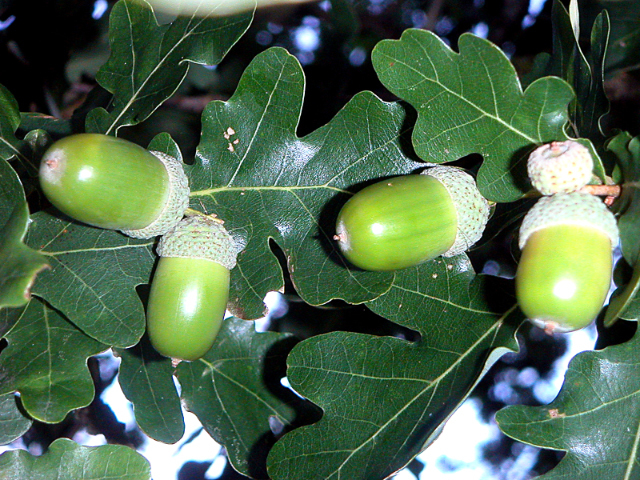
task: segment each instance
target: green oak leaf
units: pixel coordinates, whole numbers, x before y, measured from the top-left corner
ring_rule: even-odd
[[[640,4],[634,0],[598,0],[594,5],[598,11],[603,8],[608,12],[611,18],[611,40],[607,54],[606,63],[608,72],[611,73],[615,70],[631,69],[640,65]]]
[[[615,154],[622,171],[623,178],[622,185],[622,198],[618,200],[620,214],[618,221],[620,233],[622,252],[625,259],[630,265],[635,265],[640,259],[640,243],[638,239],[640,235],[640,137],[632,138],[628,133],[624,132],[612,138],[607,144],[607,148]]]
[[[315,336],[298,344],[288,357],[287,379],[296,391],[321,407],[325,414],[316,424],[299,428],[285,435],[273,448],[268,459],[269,473],[274,480],[297,478],[362,480],[387,478],[407,464],[437,437],[442,424],[469,394],[477,382],[504,352],[516,349],[515,330],[523,318],[514,305],[491,305],[494,300],[487,297],[487,291],[493,291],[497,297],[506,297],[491,277],[475,276],[467,256],[462,255],[449,259],[436,260],[399,272],[389,292],[367,304],[374,312],[392,321],[418,331],[422,338],[415,343],[398,338],[339,332]]]
[[[148,3],[143,0],[121,0],[113,7],[110,17],[110,34],[111,56],[98,72],[96,78],[101,86],[113,94],[109,111],[99,108],[92,110],[86,120],[86,131],[97,133],[115,134],[120,127],[139,123],[148,117],[166,100],[174,94],[185,77],[189,68],[189,63],[212,65],[219,63],[228,51],[244,33],[251,23],[253,12],[224,17],[179,16],[171,24],[159,25]]]
[[[265,460],[269,449],[276,439],[269,424],[274,420],[285,428],[291,425],[296,416],[296,406],[300,404],[292,393],[278,383],[284,374],[284,361],[294,339],[290,336],[274,332],[256,333],[254,323],[231,317],[225,320],[213,346],[203,358],[194,362],[181,362],[177,368],[177,376],[182,388],[182,397],[187,409],[197,415],[205,429],[216,441],[224,445],[230,462],[237,471],[253,478],[265,478]]]
[[[17,174],[7,162],[0,160],[0,233],[0,297],[0,307],[18,307],[27,303],[30,297],[31,287],[38,273],[47,268],[48,264],[46,257],[23,244],[23,239],[27,231],[29,222],[29,212],[23,188]]]
[[[640,298],[640,247],[638,240],[640,236],[640,137],[632,138],[627,132],[622,132],[611,139],[607,145],[607,149],[615,154],[623,175],[622,196],[618,201],[618,209],[621,214],[618,219],[622,253],[624,258],[634,269],[632,277],[629,283],[619,288],[614,294],[606,311],[604,321],[605,325],[612,325],[619,317],[635,321],[638,317]]]
[[[11,393],[15,391],[20,392],[22,405],[32,418],[45,422],[52,423],[61,422],[70,411],[87,405],[92,401],[94,394],[94,385],[87,366],[87,358],[106,350],[108,347],[88,337],[58,313],[36,299],[32,299],[26,307],[13,310],[12,314],[17,317],[11,330],[5,335],[8,345],[0,355],[0,395]]]
[[[425,160],[438,163],[453,161],[472,153],[480,153],[485,158],[477,177],[479,189],[488,199],[498,202],[509,202],[517,200],[530,188],[526,175],[526,159],[531,150],[540,144],[567,138],[565,131],[568,117],[568,105],[574,96],[572,89],[565,81],[554,77],[547,77],[536,80],[523,92],[514,68],[502,51],[488,41],[470,34],[461,35],[458,42],[460,53],[456,53],[434,34],[423,30],[409,29],[404,31],[400,40],[383,40],[373,49],[372,60],[376,71],[383,84],[394,94],[410,103],[419,112],[412,138],[416,153]]]
[[[258,318],[264,313],[263,297],[268,291],[283,290],[282,271],[269,245],[272,239],[284,251],[292,278],[298,292],[307,303],[320,304],[339,297],[351,303],[360,303],[376,297],[388,290],[394,274],[367,272],[346,268],[346,261],[338,253],[333,238],[336,218],[340,207],[352,193],[375,178],[409,173],[423,166],[406,155],[402,136],[408,121],[405,109],[397,103],[384,103],[369,91],[358,94],[326,125],[302,138],[296,136],[304,92],[304,74],[298,61],[283,49],[272,48],[254,58],[242,77],[235,93],[227,102],[211,102],[203,113],[203,130],[194,165],[186,170],[190,178],[192,208],[217,214],[243,250],[238,257],[238,265],[231,271],[231,312],[242,318]]]
[[[23,450],[16,450],[3,453],[0,457],[0,470],[3,478],[10,479],[49,480],[67,479],[80,480],[151,480],[150,466],[147,460],[131,448],[119,445],[107,445],[96,447],[83,447],[66,438],[59,438],[53,442],[42,456],[36,457]]]
[[[17,396],[12,393],[0,395],[0,445],[5,445],[15,440],[20,437],[29,429],[33,421],[22,412],[18,404],[19,400]]]
[[[20,113],[18,103],[8,90],[4,86],[0,84],[0,160],[9,160],[13,158],[21,156],[22,142],[14,135],[20,124]]]
[[[34,294],[44,299],[88,335],[105,344],[120,347],[128,347],[138,343],[145,329],[145,319],[143,307],[135,289],[138,285],[148,283],[156,256],[152,249],[155,240],[140,240],[127,237],[118,232],[91,227],[45,212],[39,212],[33,215],[26,241],[33,248],[38,250],[47,257],[52,269],[41,275],[32,290]]]
[[[610,30],[610,21],[606,11],[601,12],[596,18],[591,29],[590,42],[590,51],[586,55],[579,41],[580,34],[574,31],[570,15],[565,6],[558,0],[554,0],[552,11],[553,52],[542,75],[552,75],[562,78],[572,85],[576,94],[576,99],[570,105],[571,124],[576,136],[588,138],[601,146],[605,139],[601,127],[601,118],[609,112],[609,103],[604,90],[604,69]],[[595,153],[596,171],[603,179],[604,172],[599,157]]]
[[[20,130],[27,132],[35,130],[43,130],[53,137],[58,138],[73,134],[72,122],[70,120],[57,118],[46,114],[35,112],[20,112]]]
[[[496,416],[499,427],[507,435],[519,441],[544,448],[568,452],[558,466],[538,479],[576,479],[587,480],[639,478],[640,472],[640,452],[638,448],[640,413],[640,332],[632,340],[624,344],[608,347],[603,350],[583,352],[574,357],[569,364],[562,389],[554,401],[548,405],[540,407],[512,406],[499,411]]]
[[[145,335],[139,344],[134,347],[124,350],[116,350],[117,355],[121,358],[118,379],[124,394],[133,405],[136,421],[142,430],[151,438],[166,443],[174,443],[181,439],[184,434],[185,426],[180,400],[172,377],[174,369],[170,359],[162,356],[155,351]]]

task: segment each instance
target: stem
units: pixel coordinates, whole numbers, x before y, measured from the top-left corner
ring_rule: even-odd
[[[592,195],[601,196],[612,197],[616,198],[620,196],[621,192],[621,185],[587,185],[579,190],[584,193],[588,193]]]

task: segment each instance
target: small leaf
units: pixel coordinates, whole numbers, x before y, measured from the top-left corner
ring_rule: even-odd
[[[23,435],[31,427],[32,420],[23,414],[18,405],[18,397],[12,393],[0,395],[0,445],[5,445],[15,440]]]
[[[280,386],[279,381],[284,372],[284,361],[293,338],[286,335],[270,332],[257,334],[253,323],[234,318],[225,320],[213,347],[201,360],[193,362],[181,362],[177,369],[177,375],[182,387],[182,395],[187,409],[196,414],[207,432],[218,442],[224,445],[230,462],[237,471],[253,478],[265,478],[265,458],[275,439],[270,427],[271,416],[285,428],[293,422],[296,413],[294,407],[297,403],[293,394]]]
[[[102,343],[124,348],[134,345],[140,340],[145,328],[144,309],[134,287],[148,283],[156,257],[152,250],[154,240],[136,240],[114,231],[90,227],[43,212],[39,212],[33,216],[26,242],[46,255],[52,267],[51,271],[41,275],[39,281],[33,288],[33,293],[43,298],[86,333]]]
[[[283,248],[296,290],[306,302],[317,305],[338,297],[352,303],[360,303],[376,297],[388,290],[394,274],[349,270],[333,239],[338,210],[351,194],[373,179],[409,173],[423,166],[406,155],[402,136],[410,122],[403,107],[395,103],[385,103],[369,92],[358,94],[326,125],[303,138],[295,136],[304,94],[304,75],[298,60],[283,49],[272,48],[254,58],[241,79],[234,95],[226,102],[211,102],[204,111],[202,138],[193,167],[186,169],[190,178],[192,208],[217,214],[242,248],[231,281],[231,312],[243,318],[258,318],[264,314],[263,298],[267,292],[284,289],[282,271],[270,247],[270,238]]]
[[[9,160],[15,157],[21,157],[20,151],[22,147],[22,142],[14,135],[20,123],[20,114],[18,104],[12,95],[4,86],[0,84],[0,160]]]
[[[22,243],[28,227],[29,219],[29,213],[23,187],[16,173],[7,162],[0,160],[0,233],[0,297],[0,307],[18,307],[28,303],[30,296],[31,287],[38,273],[49,267],[45,256],[28,247]]]
[[[302,478],[365,480],[387,478],[407,464],[436,438],[442,425],[468,395],[477,382],[504,352],[517,349],[514,335],[522,316],[513,305],[506,309],[489,307],[485,291],[497,290],[490,277],[476,277],[466,255],[434,261],[398,273],[389,292],[368,304],[372,310],[390,320],[420,332],[422,340],[413,343],[397,338],[338,332],[315,336],[298,344],[289,355],[287,375],[291,385],[299,394],[319,405],[325,413],[316,424],[299,428],[285,435],[273,448],[268,458],[269,472],[274,480]]]
[[[6,452],[0,456],[0,469],[4,478],[11,479],[48,480],[68,479],[79,480],[151,480],[150,465],[144,457],[128,447],[116,445],[107,445],[96,447],[82,447],[67,438],[60,438],[52,443],[46,453],[39,457],[35,457],[23,450],[17,450]]]
[[[591,351],[578,354],[570,362],[561,391],[551,404],[541,407],[510,406],[498,412],[495,418],[503,432],[516,440],[544,448],[567,451],[566,455],[557,467],[537,479],[631,479],[640,476],[640,452],[638,448],[640,416],[640,330],[632,340],[624,344],[608,347],[601,351]]]
[[[607,148],[616,155],[623,174],[622,196],[618,201],[618,207],[621,214],[618,220],[618,225],[620,232],[622,254],[629,265],[636,265],[640,259],[640,243],[638,239],[640,235],[640,137],[632,138],[628,133],[624,132],[618,134],[608,142]]]
[[[56,312],[33,298],[26,307],[11,312],[18,318],[13,327],[5,337],[9,344],[0,355],[0,395],[18,391],[25,410],[34,418],[41,421],[51,423],[61,422],[70,411],[87,405],[92,401],[94,394],[94,385],[87,367],[87,358],[109,348],[97,342],[84,334]]]
[[[170,359],[159,355],[149,343],[148,339],[145,335],[141,342],[134,347],[124,350],[116,350],[122,360],[120,366],[118,378],[124,394],[133,405],[136,421],[142,430],[149,436],[158,441],[166,443],[175,443],[184,435],[185,425],[180,400],[173,379],[173,367]]]
[[[609,327],[619,318],[631,320],[638,320],[637,304],[640,300],[640,265],[635,265],[632,278],[626,286],[617,290],[613,295],[607,307],[603,322],[605,327]]]
[[[87,131],[114,135],[121,126],[137,124],[147,118],[166,100],[173,95],[187,74],[190,62],[208,65],[217,64],[248,28],[252,19],[252,12],[234,16],[211,18],[180,16],[169,25],[159,25],[149,5],[143,0],[121,0],[113,7],[110,17],[110,34],[111,56],[98,72],[96,78],[101,85],[114,95],[110,112],[100,108],[94,110],[88,115],[86,123]]]
[[[488,199],[498,202],[511,202],[521,197],[529,188],[526,178],[526,157],[538,144],[567,139],[564,131],[568,117],[567,106],[574,96],[570,86],[559,78],[547,77],[536,80],[523,93],[514,68],[502,51],[488,41],[470,34],[461,35],[458,41],[460,53],[456,54],[434,34],[423,30],[409,29],[404,31],[400,40],[384,40],[377,45],[372,54],[373,63],[380,80],[390,91],[416,108],[418,117],[412,138],[416,153],[425,160],[438,163],[454,161],[471,153],[480,153],[485,158],[477,177],[479,189]]]

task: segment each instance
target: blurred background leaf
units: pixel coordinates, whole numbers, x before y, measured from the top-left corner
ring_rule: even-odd
[[[28,478],[32,480],[44,480],[64,478],[82,480],[106,480],[116,478],[120,480],[150,480],[151,476],[149,464],[146,459],[134,451],[124,446],[108,445],[97,447],[81,447],[69,439],[61,438],[52,443],[49,450],[40,457],[35,457],[23,450],[17,450],[3,453],[0,457],[0,470],[6,478]]]

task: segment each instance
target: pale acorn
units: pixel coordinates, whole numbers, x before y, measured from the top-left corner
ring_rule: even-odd
[[[588,184],[592,178],[594,165],[592,157],[588,149],[576,141],[569,140],[560,142],[553,142],[540,146],[531,153],[527,163],[528,174],[534,188],[544,195],[551,195],[559,193],[569,193],[578,190]]]

